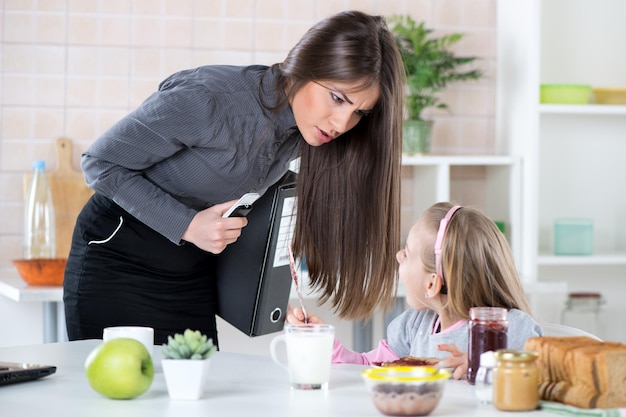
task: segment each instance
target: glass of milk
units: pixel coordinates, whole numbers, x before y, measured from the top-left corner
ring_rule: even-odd
[[[270,344],[270,352],[273,360],[288,370],[292,389],[310,390],[327,389],[330,375],[331,361],[335,330],[334,326],[327,324],[301,324],[297,325],[285,324],[283,333],[273,339]],[[277,354],[278,345],[284,342],[286,346],[287,358],[287,365],[282,361]]]

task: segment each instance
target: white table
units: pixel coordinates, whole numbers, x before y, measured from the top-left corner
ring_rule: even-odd
[[[63,290],[62,286],[37,286],[29,285],[16,274],[15,275],[9,274],[4,274],[0,280],[0,295],[4,296],[16,302],[43,302],[43,342],[48,343],[57,342],[65,339],[58,334],[64,334],[65,325],[64,321],[63,300]]]
[[[218,352],[211,359],[209,379],[203,397],[197,401],[173,401],[169,399],[159,361],[160,347],[155,347],[156,369],[153,384],[145,394],[132,400],[112,400],[99,395],[91,389],[84,374],[83,363],[89,353],[101,340],[83,341],[0,348],[0,358],[5,361],[22,361],[52,364],[58,367],[56,374],[34,381],[0,387],[0,401],[3,416],[57,415],[67,417],[111,417],[208,416],[305,417],[338,416],[342,417],[383,416],[373,406],[360,375],[363,366],[351,365],[333,365],[328,391],[296,391],[289,388],[287,372],[268,357]],[[474,396],[473,387],[463,381],[447,381],[443,397],[433,416],[468,416],[487,417],[513,415],[497,411],[492,406],[480,406]],[[515,417],[549,415],[555,415],[542,411],[514,413]]]

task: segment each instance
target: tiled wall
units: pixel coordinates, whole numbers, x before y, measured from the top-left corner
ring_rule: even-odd
[[[444,154],[493,154],[494,124],[494,108],[495,0],[255,0],[0,0],[0,270],[11,268],[10,259],[20,256],[21,229],[23,208],[22,175],[30,170],[33,159],[46,159],[49,169],[55,169],[54,140],[62,135],[74,141],[73,164],[78,167],[80,153],[106,128],[137,105],[158,86],[159,81],[174,71],[205,64],[269,64],[282,60],[288,50],[311,24],[327,15],[346,9],[358,9],[388,16],[398,13],[408,14],[440,32],[461,31],[467,35],[458,47],[458,53],[479,56],[487,76],[480,82],[450,88],[444,95],[451,112],[434,115],[436,119],[433,152]]]
[[[436,114],[433,152],[443,154],[493,154],[494,122],[495,0],[65,0],[0,0],[0,276],[16,273],[10,260],[20,257],[23,214],[23,174],[29,172],[34,159],[45,159],[49,170],[56,168],[54,144],[57,137],[67,137],[73,140],[73,166],[78,168],[80,155],[99,134],[136,106],[155,89],[162,79],[175,71],[205,64],[269,64],[280,61],[308,27],[321,18],[342,10],[357,9],[383,15],[408,14],[440,32],[463,32],[467,35],[458,48],[458,53],[478,56],[487,75],[483,81],[449,89],[444,95],[451,112]],[[0,320],[0,345],[41,343],[41,303],[17,303],[0,296],[0,317],[14,317],[18,320]],[[264,352],[267,341],[261,338],[250,339],[232,331],[230,348]],[[461,172],[456,179],[468,193],[480,180],[480,172]],[[351,323],[337,321],[347,340]],[[410,191],[410,174],[407,170],[405,183]]]

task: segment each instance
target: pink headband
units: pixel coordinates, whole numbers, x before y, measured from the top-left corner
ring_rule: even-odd
[[[452,217],[455,213],[458,210],[463,207],[458,205],[451,208],[440,222],[439,228],[437,234],[434,250],[435,255],[436,269],[436,273],[442,280],[445,286],[445,279],[443,275],[443,271],[441,258],[443,239],[449,223]]]

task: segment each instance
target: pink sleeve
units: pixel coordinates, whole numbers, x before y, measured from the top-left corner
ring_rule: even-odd
[[[378,347],[371,351],[364,353],[359,353],[346,348],[342,344],[339,339],[335,338],[333,349],[332,363],[345,363],[366,365],[370,365],[374,362],[381,362],[397,360],[399,357],[389,346],[386,340],[381,340]]]

